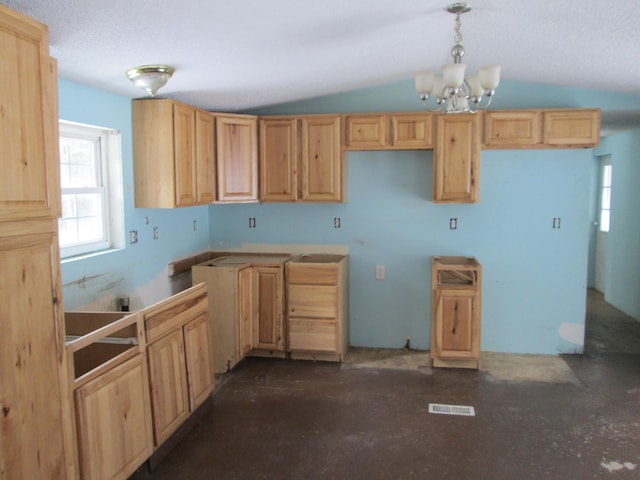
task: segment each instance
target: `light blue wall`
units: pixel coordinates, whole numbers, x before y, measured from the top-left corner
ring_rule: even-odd
[[[131,103],[130,99],[61,79],[59,83],[59,119],[111,128],[121,131],[124,195],[125,233],[137,229],[139,240],[137,244],[125,243],[124,249],[83,259],[63,262],[62,267],[63,294],[65,309],[97,308],[113,310],[117,308],[117,298],[121,295],[130,295],[132,310],[154,303],[168,296],[177,288],[167,275],[166,266],[171,261],[208,249],[209,235],[208,207],[196,207],[172,210],[134,208],[134,193],[131,122]],[[159,230],[159,240],[153,240],[153,229],[156,225]],[[199,220],[199,230],[193,231],[193,220]]]
[[[640,188],[638,187],[640,179],[640,130],[633,130],[608,136],[595,151],[599,154],[612,154],[612,198],[611,229],[608,235],[607,264],[605,275],[605,299],[609,302],[640,321]]]

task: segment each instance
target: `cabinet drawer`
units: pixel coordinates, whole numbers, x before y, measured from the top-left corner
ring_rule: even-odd
[[[331,264],[305,264],[289,263],[287,270],[287,282],[290,284],[302,284],[325,285],[333,285],[337,284],[338,278],[338,271],[336,266]]]
[[[338,350],[338,340],[337,321],[331,320],[319,320],[291,318],[289,322],[289,350],[308,351],[334,352]]]
[[[338,292],[337,287],[331,286],[303,285],[289,285],[288,290],[288,313],[290,317],[301,317],[331,319],[338,317]]]

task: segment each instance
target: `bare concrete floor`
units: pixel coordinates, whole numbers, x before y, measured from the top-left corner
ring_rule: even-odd
[[[371,351],[354,349],[345,365],[265,359],[246,359],[226,377],[212,398],[213,407],[188,436],[172,451],[153,474],[143,467],[131,479],[244,479],[491,479],[640,479],[640,352],[616,351],[616,340],[608,339],[606,351],[597,351],[598,344],[589,340],[590,331],[609,318],[617,318],[607,329],[621,330],[627,338],[617,341],[640,346],[640,324],[614,310],[590,291],[590,315],[587,320],[587,351],[586,355],[546,356],[484,356],[481,371],[430,369],[427,352]],[[428,412],[429,403],[474,406],[476,416],[437,415]],[[613,325],[625,319],[624,329]]]

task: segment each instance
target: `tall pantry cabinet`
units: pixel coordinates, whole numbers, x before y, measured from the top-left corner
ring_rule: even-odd
[[[57,218],[60,212],[57,111],[57,75],[55,61],[49,57],[48,31],[46,26],[0,5],[0,153],[0,353],[0,479],[62,479],[75,477],[73,414],[66,381],[66,360],[60,274]]]

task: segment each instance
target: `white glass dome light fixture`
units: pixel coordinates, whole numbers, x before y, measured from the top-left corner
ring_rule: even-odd
[[[173,67],[166,65],[143,65],[127,70],[126,75],[135,85],[145,90],[153,97],[154,97],[159,89],[164,86],[173,74],[175,70]]]
[[[462,41],[461,24],[461,15],[471,10],[471,5],[464,3],[453,3],[446,8],[447,11],[456,15],[454,45],[451,50],[451,54],[454,60],[452,64],[442,65],[442,75],[437,77],[435,71],[426,71],[418,72],[415,76],[415,87],[426,111],[441,111],[447,113],[458,113],[469,112],[474,113],[478,110],[488,108],[500,80],[501,65],[492,65],[481,67],[476,75],[465,77],[466,66],[462,61],[465,51]],[[436,108],[430,110],[428,103],[430,96],[435,97]],[[487,101],[482,105],[483,98]]]

